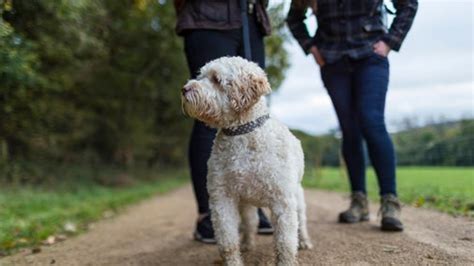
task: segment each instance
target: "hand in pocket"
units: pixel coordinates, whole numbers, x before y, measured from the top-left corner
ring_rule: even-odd
[[[379,41],[373,45],[373,49],[374,53],[375,53],[384,57],[387,57],[391,49],[384,41]]]

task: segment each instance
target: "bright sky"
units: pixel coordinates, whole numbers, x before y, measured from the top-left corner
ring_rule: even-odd
[[[386,120],[390,130],[395,130],[397,122],[405,118],[418,117],[419,120],[426,121],[442,117],[446,119],[458,119],[464,117],[474,117],[473,45],[474,41],[473,21],[474,1],[470,0],[420,0],[418,13],[413,26],[401,49],[400,53],[393,52],[389,55],[391,72],[386,111]],[[311,56],[305,56],[296,42],[292,41],[288,46],[290,55],[291,67],[287,72],[286,79],[278,91],[272,95],[272,113],[290,127],[303,130],[312,134],[323,134],[338,126],[331,102],[321,81],[319,69]],[[315,29],[314,17],[310,17],[307,22],[310,28]]]

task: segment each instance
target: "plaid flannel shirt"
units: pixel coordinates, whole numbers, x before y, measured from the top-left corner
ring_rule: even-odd
[[[392,0],[393,4],[396,9],[396,15],[389,29],[385,26],[384,19],[384,15],[385,7],[382,0],[317,0],[317,9],[315,14],[318,23],[318,27],[315,36],[311,37],[304,22],[308,7],[299,6],[293,0],[287,18],[287,23],[293,35],[307,55],[311,47],[316,46],[327,63],[332,63],[346,55],[352,58],[357,59],[366,57],[373,53],[373,44],[380,40],[384,41],[392,50],[398,51],[412,24],[417,10],[418,4],[417,0]]]

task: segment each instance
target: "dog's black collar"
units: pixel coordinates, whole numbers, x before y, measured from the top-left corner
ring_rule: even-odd
[[[230,136],[234,136],[246,134],[251,132],[260,127],[270,118],[270,114],[266,114],[254,120],[242,125],[236,127],[228,128],[223,128],[222,131],[225,135]]]

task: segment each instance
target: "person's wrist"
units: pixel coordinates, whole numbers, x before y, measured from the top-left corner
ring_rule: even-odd
[[[401,44],[400,40],[396,37],[393,35],[389,33],[388,33],[383,36],[382,36],[381,40],[390,47],[391,50],[396,51],[398,52],[400,48]]]
[[[325,63],[324,60],[321,55],[317,46],[313,45],[310,49],[310,51],[312,54],[317,64],[322,67]]]

